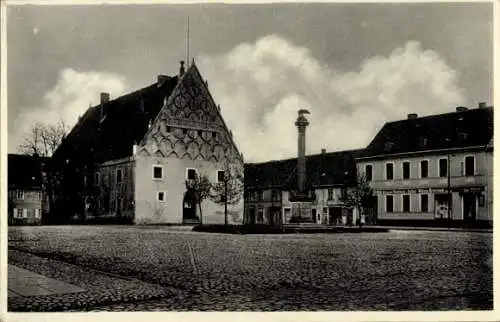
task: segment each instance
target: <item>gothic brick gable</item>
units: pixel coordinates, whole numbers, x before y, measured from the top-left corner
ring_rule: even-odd
[[[217,162],[224,162],[228,159],[243,162],[242,157],[235,144],[231,132],[227,127],[221,115],[219,107],[215,103],[194,61],[186,72],[180,79],[173,91],[165,100],[163,107],[138,146],[138,154],[145,156],[153,155],[165,157],[188,158],[192,160],[201,160]]]

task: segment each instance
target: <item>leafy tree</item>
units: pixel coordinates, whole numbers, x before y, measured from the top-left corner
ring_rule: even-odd
[[[197,204],[199,208],[200,216],[200,224],[203,225],[202,207],[201,207],[203,200],[204,200],[210,197],[210,193],[212,188],[212,184],[206,175],[197,175],[194,179],[190,180],[186,180],[185,185],[188,192],[193,194]]]
[[[364,174],[358,174],[355,187],[349,190],[345,193],[339,196],[339,200],[351,207],[355,207],[358,211],[359,215],[365,214],[365,210],[371,206],[371,198],[373,195],[373,190],[371,187]]]
[[[218,178],[218,182],[214,184],[212,190],[211,199],[216,203],[220,205],[224,205],[224,221],[226,227],[228,224],[228,216],[227,209],[228,205],[232,205],[238,203],[243,196],[244,187],[243,176],[241,169],[234,164],[231,164],[227,161],[224,166],[223,173],[219,173]]]

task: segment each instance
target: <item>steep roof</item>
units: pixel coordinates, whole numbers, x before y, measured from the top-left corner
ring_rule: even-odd
[[[450,113],[415,118],[386,123],[371,142],[365,150],[365,157],[382,157],[394,154],[399,154],[438,150],[485,146],[489,143],[493,136],[493,107],[485,107]]]
[[[57,163],[69,158],[76,160],[87,160],[91,158],[98,163],[108,160],[123,158],[132,155],[132,146],[142,139],[148,128],[148,124],[154,120],[163,105],[165,97],[169,96],[177,83],[177,76],[171,77],[165,76],[157,82],[151,85],[88,109],[61,144],[54,154],[52,159]]]
[[[350,150],[348,151],[343,151],[312,155],[306,156],[306,184],[308,187],[331,186],[349,184],[353,184],[356,179],[356,166],[354,158],[362,156],[365,150]],[[297,157],[291,159],[258,163],[249,163],[245,164],[245,184],[246,188],[255,189],[276,188],[287,189],[297,189]]]
[[[40,188],[42,185],[42,163],[47,161],[49,159],[46,158],[27,155],[9,154],[7,166],[8,170],[8,187],[14,189],[27,189]]]

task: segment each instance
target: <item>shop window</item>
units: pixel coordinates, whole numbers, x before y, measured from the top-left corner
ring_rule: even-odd
[[[404,195],[402,196],[403,204],[403,212],[410,212],[410,195]]]
[[[422,194],[420,199],[421,203],[421,212],[425,213],[429,211],[428,206],[428,195],[426,194]]]
[[[394,212],[394,199],[392,195],[386,195],[386,211],[387,213],[391,213]]]

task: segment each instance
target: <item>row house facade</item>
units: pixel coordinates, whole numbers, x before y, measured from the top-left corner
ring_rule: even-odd
[[[350,189],[355,186],[356,174],[356,166],[354,158],[361,155],[362,150],[357,150],[327,153],[324,149],[320,154],[306,156],[306,185],[312,200],[310,204],[311,223],[327,225],[344,225],[354,223],[353,209],[345,204],[343,200]],[[297,187],[297,158],[284,160],[249,164],[245,164],[245,213],[244,222],[248,224],[260,224],[279,225],[291,223],[292,215],[292,203],[291,199]]]
[[[99,218],[121,219],[138,224],[178,224],[199,222],[200,216],[194,195],[188,190],[186,182],[194,181],[201,176],[206,176],[215,184],[228,168],[243,174],[243,155],[238,151],[230,131],[223,120],[219,107],[214,100],[194,61],[187,68],[181,63],[178,76],[159,75],[155,83],[137,91],[111,100],[108,93],[102,93],[100,104],[87,110],[53,155],[51,164],[57,183],[53,216],[56,221],[66,214],[84,219]],[[206,199],[202,204],[203,223],[224,223],[224,206]],[[229,223],[241,223],[243,215],[243,197],[241,202],[228,206]]]
[[[493,218],[493,107],[480,103],[478,108],[472,109],[458,107],[455,112],[418,118],[417,114],[410,114],[406,120],[386,123],[366,149],[363,156],[356,159],[358,171],[366,176],[377,198],[378,225],[437,225],[453,226],[465,224],[475,226],[491,226]]]
[[[43,166],[47,159],[39,156],[9,154],[7,166],[8,170],[8,225],[39,225],[42,221],[42,214],[46,209],[46,205],[43,181]]]

